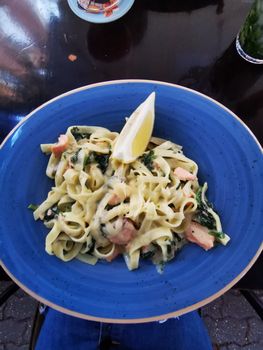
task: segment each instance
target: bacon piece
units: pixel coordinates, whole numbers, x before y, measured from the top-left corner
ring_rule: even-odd
[[[214,245],[215,237],[209,234],[208,232],[209,232],[208,228],[205,227],[197,223],[192,221],[186,230],[185,233],[186,238],[191,242],[197,244],[204,249],[207,250],[211,249]]]
[[[58,139],[58,143],[56,145],[52,146],[51,150],[54,154],[56,158],[59,158],[61,155],[66,149],[68,145],[68,136],[64,134],[61,134]]]
[[[196,176],[192,174],[188,171],[180,167],[176,167],[178,168],[175,168],[174,173],[179,179],[183,181],[190,180],[196,180]]]
[[[124,218],[122,227],[119,233],[115,234],[117,235],[108,236],[108,239],[113,243],[120,245],[125,245],[129,243],[135,236],[137,231],[132,221],[126,218]]]

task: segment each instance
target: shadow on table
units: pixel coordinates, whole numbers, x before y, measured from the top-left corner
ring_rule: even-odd
[[[223,12],[224,2],[223,0],[206,0],[198,1],[194,0],[188,1],[178,1],[164,0],[160,1],[144,0],[136,1],[130,11],[121,19],[115,22],[97,25],[98,24],[91,24],[87,34],[87,42],[88,48],[93,57],[100,60],[110,62],[122,57],[128,53],[133,46],[139,44],[143,37],[143,35],[147,26],[147,11],[166,12],[190,12],[211,5],[216,5],[216,13],[220,14]]]
[[[176,83],[193,89],[203,93],[213,98],[229,108],[241,118],[253,132],[261,144],[263,144],[263,123],[262,114],[263,103],[262,92],[258,87],[258,83],[262,77],[263,72],[261,65],[252,64],[241,58],[237,52],[235,45],[235,41],[233,41],[220,57],[216,58],[213,63],[205,67],[199,66],[191,67],[189,71],[181,77]]]
[[[143,2],[142,0],[143,7],[148,10],[160,12],[190,12],[207,6],[216,5],[216,13],[219,14],[223,12],[224,4],[224,0],[203,0],[195,1],[197,0],[179,1],[164,0],[156,1],[148,0],[144,0]]]
[[[263,144],[263,126],[262,113],[263,103],[262,92],[258,88],[258,83],[262,77],[262,67],[259,65],[249,63],[239,56],[236,50],[235,43],[233,42],[224,53],[213,65],[210,70],[209,75],[210,91],[213,96],[231,109],[242,119],[255,135],[260,143]]]
[[[126,55],[132,48],[140,43],[143,38],[144,33],[147,27],[147,13],[143,6],[143,2],[139,1],[135,1],[134,5],[128,13],[122,18],[114,22],[103,24],[90,24],[87,34],[87,43],[88,49],[92,56],[98,60],[110,62],[114,61]]]

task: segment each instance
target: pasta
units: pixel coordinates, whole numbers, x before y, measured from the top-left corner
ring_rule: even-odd
[[[64,261],[69,261],[75,258],[93,265],[100,259],[110,261],[122,254],[130,271],[139,267],[140,259],[150,259],[159,266],[174,258],[177,252],[189,241],[197,244],[207,250],[213,247],[216,241],[226,245],[230,238],[222,230],[220,219],[206,198],[207,183],[200,187],[197,179],[198,165],[183,154],[182,147],[170,141],[152,137],[145,152],[133,162],[128,164],[121,163],[111,157],[111,153],[118,134],[102,127],[80,126],[70,126],[65,135],[60,135],[58,143],[41,145],[41,150],[50,156],[45,174],[54,180],[54,184],[47,197],[34,211],[34,220],[42,219],[49,231],[46,238],[46,250],[48,254],[53,254]]]

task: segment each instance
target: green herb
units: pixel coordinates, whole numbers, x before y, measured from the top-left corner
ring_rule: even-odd
[[[202,201],[202,187],[198,187],[200,188],[197,190],[196,196],[196,200],[199,207],[203,204]]]
[[[143,154],[140,158],[142,162],[151,172],[154,168],[153,161],[156,157],[153,150],[151,150],[147,153]]]
[[[82,139],[89,139],[91,134],[86,132],[81,132],[78,127],[73,127],[71,130],[71,132],[73,136],[77,142]]]
[[[208,233],[218,239],[224,239],[225,237],[225,233],[213,230],[209,231]]]
[[[98,164],[98,166],[101,170],[103,174],[106,172],[108,166],[109,158],[109,154],[96,154],[95,159]]]
[[[213,216],[208,210],[209,208],[213,208],[211,203],[210,203],[205,199],[204,203],[202,200],[202,187],[200,187],[197,192],[196,195],[196,200],[198,205],[197,208],[197,212],[193,218],[193,220],[206,227],[212,230],[216,229],[216,224],[215,220]]]
[[[91,152],[87,157],[85,157],[84,163],[84,167],[92,163],[98,163],[98,166],[104,175],[105,171],[106,172],[108,166],[109,158],[110,155],[108,154],[100,154],[95,152]]]
[[[80,150],[79,148],[71,158],[71,162],[74,164],[77,163],[78,159],[78,155],[79,155]]]
[[[28,209],[30,209],[34,211],[38,208],[38,205],[32,204],[31,203],[28,207]]]
[[[216,228],[215,221],[214,217],[208,212],[205,210],[201,210],[203,211],[197,212],[198,213],[194,216],[193,220],[197,222],[203,226],[204,226],[212,230]]]
[[[152,243],[147,246],[143,247],[141,250],[141,257],[144,259],[152,258],[155,254],[158,249],[159,246],[157,244],[155,245]]]

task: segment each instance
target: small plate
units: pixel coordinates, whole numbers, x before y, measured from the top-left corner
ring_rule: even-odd
[[[134,0],[122,0],[118,6],[118,9],[114,10],[112,14],[108,17],[107,17],[102,13],[95,14],[87,12],[85,9],[80,8],[80,7],[77,0],[68,0],[68,3],[72,11],[79,17],[89,22],[96,23],[108,23],[116,20],[120,18],[126,14],[132,6],[134,2]]]

